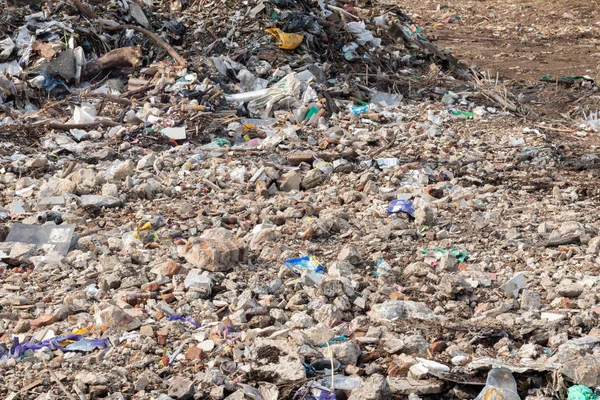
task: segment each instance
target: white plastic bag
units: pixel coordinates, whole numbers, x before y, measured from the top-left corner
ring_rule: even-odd
[[[274,85],[270,87],[264,95],[251,101],[248,105],[248,110],[253,117],[259,117],[265,119],[269,117],[275,105],[284,106],[293,109],[299,106],[298,100],[300,89],[300,85],[296,78],[296,74],[292,72],[286,76]]]

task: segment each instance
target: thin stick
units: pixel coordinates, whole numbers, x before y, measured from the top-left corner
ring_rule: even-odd
[[[144,34],[152,39],[161,47],[166,50],[169,55],[182,67],[187,67],[188,63],[167,43],[161,39],[158,35],[146,29],[137,26],[131,25],[111,25],[103,24],[103,29],[111,31],[115,31],[127,29],[131,29]]]
[[[94,98],[100,98],[107,101],[116,103],[128,106],[132,106],[132,102],[128,99],[123,98],[103,93],[89,93],[84,95],[81,97]]]
[[[331,368],[331,389],[333,392],[334,388],[334,369],[333,356],[332,352],[330,348],[329,342],[328,341],[326,342],[327,346],[330,360]]]
[[[50,371],[49,369],[49,373],[52,379],[57,383],[60,388],[70,400],[77,400],[76,397],[71,394],[58,378],[51,369]]]

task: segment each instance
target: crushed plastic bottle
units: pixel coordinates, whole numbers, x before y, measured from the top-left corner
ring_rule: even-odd
[[[375,271],[373,273],[374,275],[379,277],[388,274],[392,272],[392,269],[388,262],[387,262],[383,259],[379,259],[377,262]]]
[[[506,368],[493,368],[488,374],[486,385],[476,398],[475,400],[521,400],[517,392],[517,384],[511,372]]]
[[[291,259],[284,261],[284,265],[297,275],[301,275],[301,271],[306,271],[315,273],[320,274],[324,274],[325,270],[324,268],[315,256],[306,256],[302,257]]]
[[[94,350],[103,348],[108,347],[110,343],[109,343],[108,339],[103,338],[101,339],[82,339],[69,344],[64,348],[68,351],[78,351],[89,352]]]

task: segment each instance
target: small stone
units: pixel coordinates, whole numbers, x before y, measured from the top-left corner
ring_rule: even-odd
[[[162,299],[165,303],[169,304],[175,301],[176,299],[175,295],[172,293],[168,293],[161,295],[161,301]]]
[[[600,356],[588,354],[587,355],[574,357],[566,361],[562,366],[560,372],[568,378],[574,383],[579,385],[583,385],[588,387],[595,388],[600,386]]]
[[[179,264],[172,260],[169,260],[161,266],[161,270],[164,275],[167,276],[172,276],[177,274],[181,269],[181,264]]]
[[[195,392],[195,389],[193,381],[186,379],[182,377],[174,377],[169,380],[168,396],[176,400],[184,400],[192,398]]]
[[[108,183],[107,183],[102,186],[102,196],[107,197],[109,197],[118,198],[119,194],[118,186],[116,184]]]
[[[214,272],[230,271],[236,263],[244,262],[246,258],[246,247],[229,231],[224,228],[207,229],[200,238],[193,238],[189,240],[185,246],[179,246],[180,254],[184,256],[189,263],[199,268]]]
[[[298,173],[295,171],[290,171],[283,176],[280,185],[280,190],[287,192],[292,191],[296,191],[300,190],[300,187],[302,180]]]
[[[198,348],[207,353],[212,351],[215,347],[215,343],[211,340],[205,340],[197,345]]]
[[[560,321],[566,318],[567,317],[563,314],[547,312],[543,312],[542,314],[541,312],[541,318],[542,320],[546,320],[549,322],[553,322]]]
[[[147,337],[154,338],[154,330],[152,326],[150,325],[144,325],[140,327],[140,334]]]
[[[33,328],[37,328],[47,326],[52,324],[57,321],[54,314],[44,314],[30,322],[30,326]]]
[[[574,298],[578,297],[582,294],[584,289],[582,285],[578,283],[573,282],[567,279],[561,281],[556,288],[557,293],[562,296],[570,298]]]
[[[598,255],[600,251],[600,236],[599,236],[590,240],[588,247],[586,251],[587,254],[596,255]]]
[[[512,228],[508,230],[505,236],[506,239],[509,240],[515,240],[520,238],[521,237],[521,233],[515,228]]]
[[[90,371],[80,371],[75,377],[75,381],[76,381],[88,386],[101,385],[105,385],[109,383],[109,378],[103,374]]]
[[[80,206],[93,206],[111,208],[121,207],[121,200],[117,197],[113,197],[93,195],[83,195],[79,197],[80,201]]]
[[[443,230],[438,231],[435,236],[436,240],[441,240],[448,239],[450,236],[449,232],[445,229],[441,229]]]
[[[440,270],[449,272],[453,272],[457,270],[458,266],[458,262],[455,255],[454,255],[449,252],[445,254],[443,254],[436,267],[436,270]]]
[[[415,224],[419,227],[424,226],[431,226],[435,225],[435,212],[432,208],[428,207],[423,207],[425,208],[420,208],[415,211],[414,216],[415,220]]]
[[[521,290],[525,288],[526,284],[526,280],[525,275],[521,273],[517,273],[500,287],[500,290],[504,293],[506,297],[510,297],[517,298]]]
[[[342,363],[348,365],[356,365],[361,354],[361,350],[359,346],[355,341],[349,340],[349,341],[337,344],[331,345],[330,348],[333,354],[333,357]]]
[[[15,326],[14,331],[16,334],[24,333],[30,330],[30,321],[28,320],[19,320]]]
[[[336,261],[328,265],[328,274],[335,277],[347,277],[354,274],[354,266],[347,261]]]
[[[191,346],[185,354],[186,359],[191,360],[198,360],[202,358],[203,354],[203,350],[196,346]]]
[[[532,290],[526,289],[522,291],[520,306],[521,310],[528,311],[535,311],[540,310],[541,306],[541,298],[540,294]]]
[[[156,333],[157,339],[157,343],[162,346],[165,345],[166,345],[169,332],[168,330],[164,329],[159,329]]]
[[[356,266],[362,262],[362,257],[360,253],[354,246],[350,245],[346,245],[339,253],[337,259],[340,261],[348,261],[351,265]]]
[[[112,175],[112,179],[122,180],[133,174],[135,166],[134,162],[131,160],[127,160],[123,162],[122,162],[116,166]]]
[[[442,353],[447,347],[447,343],[444,341],[438,341],[433,343],[429,346],[429,350],[433,353]]]
[[[428,380],[416,380],[409,378],[391,378],[387,380],[393,394],[407,396],[411,394],[421,395],[436,394],[442,393],[444,390],[444,381],[432,379]]]
[[[383,375],[375,374],[369,377],[364,383],[363,385],[353,390],[347,400],[386,400],[391,398],[392,392],[386,379]]]

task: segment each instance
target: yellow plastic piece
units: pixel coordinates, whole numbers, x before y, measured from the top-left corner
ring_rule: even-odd
[[[265,31],[270,34],[276,38],[281,43],[279,47],[285,50],[294,50],[299,47],[302,43],[304,36],[299,34],[293,33],[286,33],[277,28],[270,28]]]

